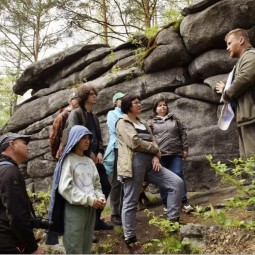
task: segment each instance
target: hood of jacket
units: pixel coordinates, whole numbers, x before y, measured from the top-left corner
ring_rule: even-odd
[[[153,119],[153,121],[158,122],[164,122],[169,119],[173,119],[174,118],[174,114],[172,113],[168,113],[167,115],[163,117],[159,116],[155,116]]]
[[[64,203],[58,200],[64,200],[64,198],[58,194],[58,187],[60,179],[62,167],[62,164],[66,156],[70,153],[73,148],[79,141],[82,137],[86,135],[90,135],[91,140],[93,136],[92,133],[85,127],[80,125],[76,125],[71,128],[68,136],[68,140],[62,155],[57,164],[54,173],[52,185],[52,191],[51,198],[48,215],[48,219],[52,221],[53,223],[53,230],[60,233],[63,233],[63,229],[62,222],[59,221],[63,218],[58,214],[60,213],[64,213],[64,211],[62,207]]]

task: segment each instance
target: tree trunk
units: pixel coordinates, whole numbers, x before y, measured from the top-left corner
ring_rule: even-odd
[[[102,0],[102,9],[103,25],[103,39],[105,44],[108,44],[108,31],[107,22],[108,24],[107,17],[107,5],[106,0]]]

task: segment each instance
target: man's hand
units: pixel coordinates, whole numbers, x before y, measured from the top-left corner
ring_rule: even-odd
[[[153,156],[152,161],[152,166],[154,171],[159,171],[161,166],[159,159],[157,156]]]
[[[95,199],[93,204],[92,207],[96,209],[99,209],[97,208],[102,209],[104,208],[106,204],[106,200],[102,198],[98,199]]]
[[[216,84],[215,89],[217,93],[222,93],[225,86],[225,84],[221,81],[217,83]]]

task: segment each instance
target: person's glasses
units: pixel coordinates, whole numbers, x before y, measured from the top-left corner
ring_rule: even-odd
[[[89,95],[92,96],[96,96],[97,98],[97,94],[94,92],[90,92]]]
[[[142,103],[139,101],[135,101],[133,102],[132,103],[132,104],[136,104],[137,105]]]

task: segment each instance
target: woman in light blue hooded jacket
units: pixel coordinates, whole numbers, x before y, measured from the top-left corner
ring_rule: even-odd
[[[98,173],[94,162],[88,157],[83,154],[88,148],[93,134],[86,128],[84,126],[76,125],[70,131],[67,144],[63,153],[56,167],[54,174],[52,193],[49,212],[49,220],[53,221],[53,227],[48,233],[46,244],[52,244],[56,243],[52,238],[56,232],[59,234],[63,234],[63,241],[67,254],[88,254],[90,252],[95,221],[96,209],[99,208],[104,208],[106,202],[104,194],[102,192]]]

